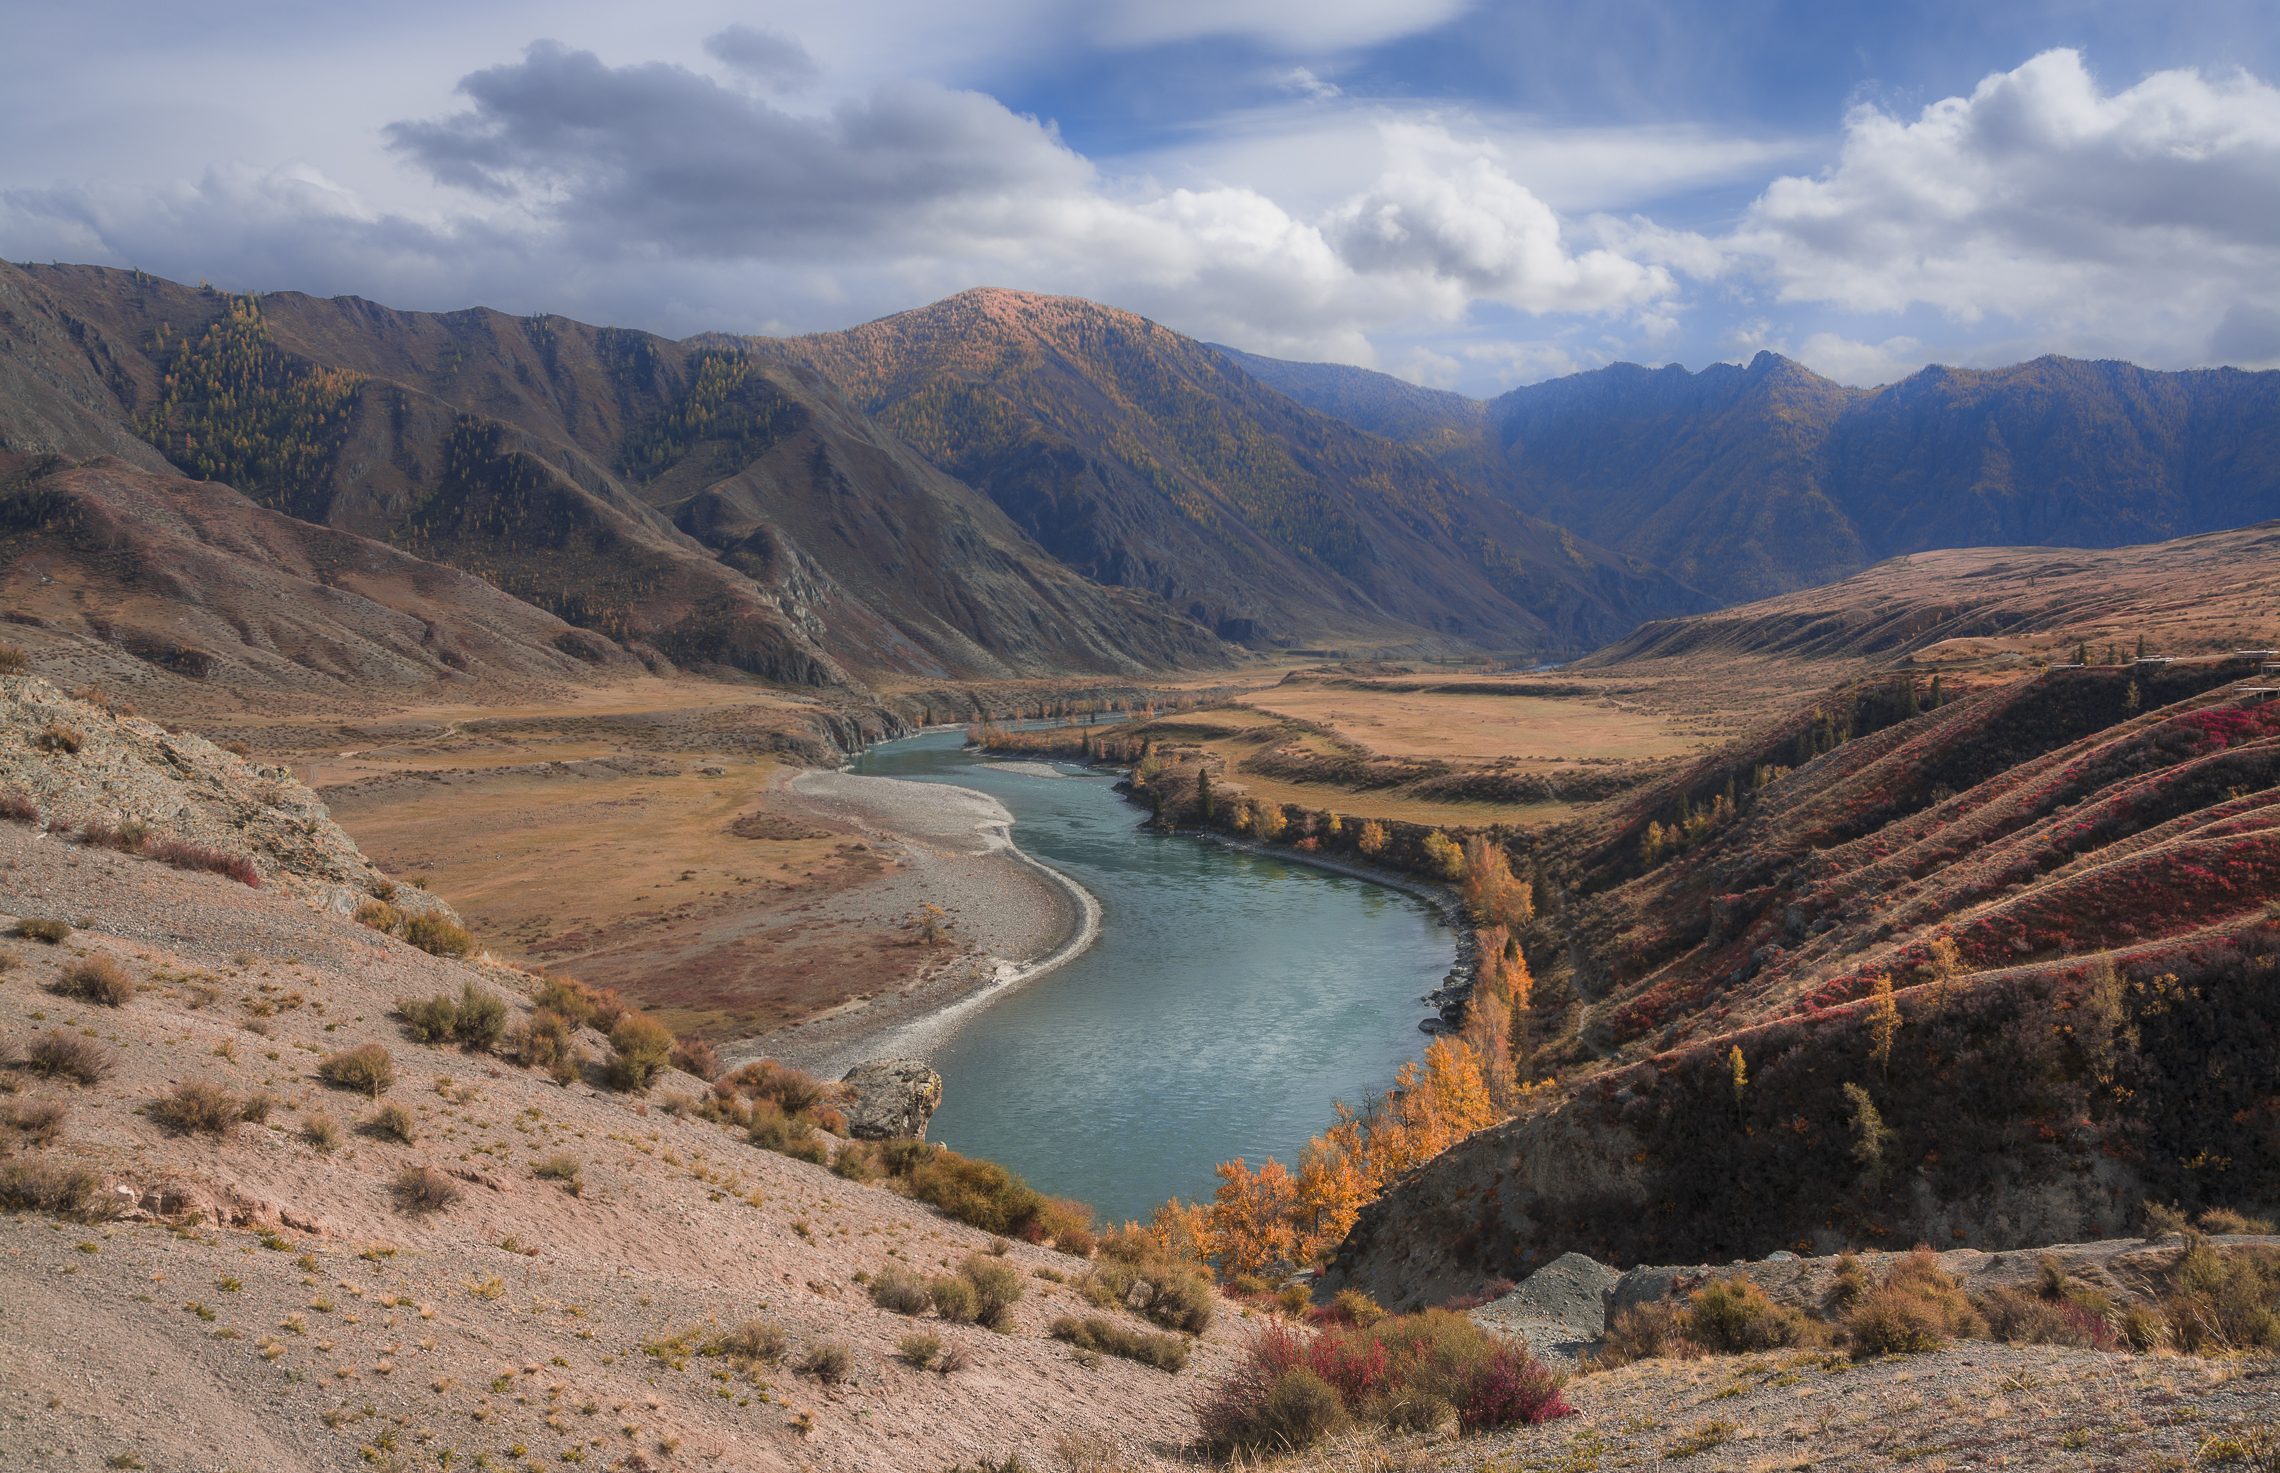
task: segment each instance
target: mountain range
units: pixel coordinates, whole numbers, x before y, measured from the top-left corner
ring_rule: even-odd
[[[1874,392],[1839,387],[1774,354],[1699,372],[1620,365],[1476,401],[1352,367],[1280,362],[1194,341],[1137,316],[1079,300],[981,288],[850,330],[779,339],[706,334],[682,342],[545,315],[403,312],[354,297],[242,296],[105,267],[0,265],[0,439],[17,564],[57,506],[176,509],[165,535],[203,541],[201,557],[50,558],[41,577],[79,579],[76,606],[45,584],[38,619],[99,644],[131,603],[136,644],[193,650],[170,667],[274,668],[276,655],[322,673],[365,633],[262,642],[216,614],[269,568],[256,556],[226,598],[198,572],[280,533],[264,512],[471,577],[547,617],[516,624],[514,671],[628,660],[817,688],[1220,666],[1249,646],[1572,659],[1650,622],[1831,581],[1897,552],[1997,542],[2111,547],[2280,515],[2280,373],[2173,373],[2051,359],[1988,372],[1934,369]],[[441,628],[478,616],[456,592],[442,611],[403,591],[390,617]],[[60,494],[41,479],[110,456]],[[469,588],[424,574],[389,587]]]
[[[1516,389],[1484,403],[1353,368],[1278,363],[1220,350],[1290,397],[1408,443],[1451,470],[1489,483],[1531,513],[1668,572],[1723,606],[1824,584],[1895,555],[1973,546],[2119,547],[2232,528],[2280,516],[2280,372],[2224,368],[2171,372],[2052,356],[1989,371],[1930,366],[1899,382],[1868,391],[1839,385],[1773,352],[1699,371],[1620,364]]]

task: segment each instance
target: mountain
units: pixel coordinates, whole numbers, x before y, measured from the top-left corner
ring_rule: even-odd
[[[399,312],[357,298],[241,297],[95,266],[0,267],[0,354],[13,395],[0,400],[0,450],[116,454],[229,484],[264,506],[461,569],[645,659],[814,686],[882,678],[1000,678],[1070,670],[1122,673],[1225,662],[1229,651],[1209,633],[1141,591],[1103,588],[1055,562],[986,498],[932,467],[865,417],[819,377],[747,354],[545,317],[516,318],[479,308],[448,314]]]
[[[1843,388],[1769,352],[1742,368],[1718,364],[1699,373],[1623,365],[1515,390],[1489,405],[1525,507],[1671,570],[1727,601],[1794,591],[1894,555],[1947,547],[2041,544],[2104,548],[2238,526],[2280,515],[2280,373],[2224,369],[2174,373],[2052,357],[1989,371],[1931,368],[1873,392]]]
[[[1255,376],[1321,411],[1415,446],[1448,470],[1510,495],[1523,510],[1659,567],[1729,604],[1823,584],[1889,557],[1944,548],[2041,545],[2099,549],[2231,528],[2280,515],[2280,372],[2219,369],[2171,373],[2052,356],[1992,371],[1933,367],[1875,391],[1844,388],[1775,353],[1699,371],[1620,364],[1516,389],[1482,405],[1376,373],[1334,365],[1285,363],[1222,349]]]
[[[638,673],[635,659],[598,634],[581,630],[466,573],[415,558],[384,544],[268,511],[227,487],[151,471],[108,455],[73,465],[52,456],[0,458],[0,601],[11,626],[6,636],[56,682],[95,685],[130,700],[163,686],[179,707],[184,680],[240,694],[405,693],[440,682],[521,685],[566,681],[615,666]]]
[[[710,337],[691,341],[766,354],[837,384],[858,408],[952,475],[981,490],[1054,557],[1101,583],[1152,593],[1228,638],[1250,644],[1427,643],[1552,653],[1589,649],[1654,614],[1701,608],[1699,596],[1643,563],[1606,552],[1449,473],[1420,452],[1311,409],[1249,375],[1231,356],[1136,316],[1080,300],[983,289],[845,331],[778,340]]]

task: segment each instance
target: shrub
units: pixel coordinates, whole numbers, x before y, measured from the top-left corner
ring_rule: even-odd
[[[994,1163],[961,1156],[942,1149],[912,1168],[907,1178],[910,1194],[960,1221],[1001,1236],[1017,1236],[1041,1213],[1046,1199],[1015,1174]]]
[[[672,1035],[663,1025],[638,1013],[624,1014],[608,1035],[614,1052],[608,1070],[612,1084],[622,1090],[645,1090],[653,1078],[666,1067],[673,1044]]]
[[[383,900],[373,899],[361,903],[354,914],[355,921],[369,928],[392,936],[401,928],[405,919],[403,912]]]
[[[398,1009],[415,1041],[432,1045],[447,1042],[452,1036],[457,1018],[457,1005],[449,996],[440,994],[420,1001],[399,1001]]]
[[[1931,1351],[1942,1348],[1950,1338],[1985,1335],[1986,1324],[1964,1295],[1958,1281],[1944,1271],[1928,1248],[1920,1247],[1893,1264],[1879,1284],[1861,1296],[1846,1318],[1845,1326],[1855,1356]]]
[[[797,1115],[812,1111],[830,1095],[830,1087],[803,1072],[770,1060],[760,1060],[713,1080],[716,1094],[725,1100],[741,1096],[771,1102],[786,1115]]]
[[[722,1072],[720,1061],[711,1043],[700,1035],[688,1034],[676,1039],[669,1057],[670,1066],[709,1082]]]
[[[939,1277],[929,1281],[928,1291],[936,1312],[942,1319],[954,1323],[972,1323],[976,1319],[978,1298],[974,1285],[964,1277]]]
[[[453,1035],[463,1048],[475,1052],[489,1052],[497,1047],[505,1032],[508,1009],[506,1001],[469,980],[464,986],[456,1007]]]
[[[2192,1353],[2280,1349],[2280,1251],[2259,1245],[2220,1250],[2194,1232],[2164,1273],[2168,1289],[2161,1302],[2171,1338],[2179,1349]]]
[[[870,1142],[850,1141],[839,1149],[831,1164],[834,1174],[856,1183],[865,1183],[875,1180],[882,1174],[876,1149]]]
[[[18,788],[0,789],[0,820],[38,826],[41,821],[41,815],[36,803],[29,794]]]
[[[44,751],[69,755],[79,753],[85,741],[84,733],[78,729],[57,723],[49,723],[33,740],[33,745]]]
[[[1673,1305],[1631,1305],[1617,1312],[1591,1357],[1593,1369],[1612,1370],[1639,1360],[1659,1358],[1695,1358],[1702,1350],[1684,1336],[1688,1321],[1684,1311]]]
[[[0,1208],[32,1210],[72,1214],[84,1213],[99,1205],[100,1179],[86,1167],[38,1159],[0,1165]]]
[[[37,1074],[48,1077],[66,1077],[86,1086],[98,1083],[108,1076],[116,1065],[116,1055],[101,1043],[78,1034],[56,1029],[36,1038],[26,1051],[24,1066]]]
[[[166,1128],[182,1133],[201,1132],[216,1135],[226,1134],[241,1118],[242,1102],[214,1082],[202,1081],[184,1081],[149,1107],[149,1117]]]
[[[410,1108],[400,1103],[391,1102],[382,1106],[364,1125],[367,1132],[377,1137],[394,1140],[401,1144],[410,1145],[416,1142],[419,1132],[417,1118]]]
[[[1332,1433],[1345,1420],[1340,1394],[1305,1364],[1308,1343],[1282,1326],[1271,1326],[1252,1342],[1231,1375],[1197,1406],[1205,1448],[1219,1456],[1300,1451]]]
[[[1740,1275],[1727,1280],[1709,1283],[1691,1297],[1687,1313],[1687,1337],[1711,1352],[1737,1354],[1805,1344],[1827,1343],[1826,1328],[1793,1307],[1776,1305],[1757,1284]]]
[[[28,658],[22,648],[11,644],[0,644],[0,675],[21,675],[27,673],[29,669]]]
[[[393,1084],[393,1057],[386,1048],[378,1044],[366,1044],[327,1056],[317,1065],[317,1075],[324,1081],[339,1087],[358,1090],[375,1099]]]
[[[59,976],[53,988],[59,994],[112,1007],[122,1006],[133,998],[137,989],[132,979],[110,958],[97,956],[66,968]]]
[[[19,920],[10,933],[21,938],[37,940],[50,945],[57,944],[69,938],[73,929],[65,922],[59,919],[26,917]]]
[[[1330,1310],[1331,1315],[1342,1323],[1359,1328],[1366,1329],[1383,1319],[1386,1313],[1371,1296],[1356,1290],[1341,1290],[1334,1298]]]
[[[926,1282],[910,1271],[898,1266],[890,1266],[874,1278],[868,1287],[873,1302],[877,1307],[908,1316],[915,1316],[924,1312],[931,1304],[931,1296]]]
[[[1999,1288],[1975,1301],[1975,1306],[1987,1324],[1993,1339],[2018,1344],[2045,1344],[2112,1351],[2121,1340],[2106,1320],[2085,1306],[2064,1299],[2056,1300]]]
[[[543,1179],[571,1182],[577,1180],[581,1169],[581,1164],[577,1157],[566,1151],[555,1151],[534,1162],[532,1168],[534,1176]]]
[[[574,1025],[567,1017],[543,1006],[534,1011],[529,1020],[516,1028],[507,1040],[507,1051],[526,1067],[545,1068],[557,1082],[567,1084],[577,1079],[583,1059],[582,1051],[575,1042]]]
[[[1460,1428],[1468,1433],[1510,1425],[1532,1425],[1573,1414],[1573,1409],[1566,1403],[1558,1377],[1520,1346],[1500,1339],[1493,1344],[1485,1361],[1478,1364],[1463,1390],[1458,1404]]]
[[[941,1352],[942,1344],[940,1338],[932,1334],[919,1332],[902,1336],[898,1347],[900,1358],[916,1370],[926,1370],[933,1366]]]
[[[448,1175],[432,1166],[418,1165],[404,1167],[394,1178],[391,1189],[400,1207],[405,1211],[420,1214],[441,1210],[455,1204],[460,1196],[460,1187]]]
[[[258,1091],[241,1099],[238,1119],[249,1124],[264,1124],[278,1102],[277,1096],[266,1091]]]
[[[252,861],[244,856],[170,836],[148,841],[144,851],[148,857],[177,869],[218,873],[251,888],[260,889],[259,873]]]
[[[18,1141],[27,1141],[35,1146],[46,1146],[61,1136],[68,1109],[56,1101],[27,1101],[0,1105],[0,1156],[7,1155]]]
[[[305,1115],[301,1123],[301,1137],[304,1142],[321,1153],[328,1153],[337,1148],[340,1140],[340,1133],[337,1124],[326,1114],[320,1112]]]
[[[1050,1334],[1082,1350],[1100,1351],[1174,1373],[1184,1368],[1188,1358],[1188,1343],[1182,1336],[1154,1334],[1129,1328],[1107,1319],[1098,1317],[1079,1318],[1063,1316],[1055,1319],[1050,1326]]]
[[[1164,1257],[1145,1236],[1117,1233],[1102,1241],[1094,1268],[1079,1282],[1079,1289],[1088,1301],[1102,1307],[1135,1310],[1164,1327],[1199,1335],[1209,1328],[1216,1304],[1207,1278],[1197,1267]]]
[[[1039,1213],[1028,1227],[1026,1235],[1033,1242],[1050,1243],[1060,1251],[1082,1257],[1088,1257],[1098,1243],[1092,1231],[1093,1211],[1089,1205],[1066,1198],[1046,1198]]]
[[[835,1385],[845,1381],[852,1373],[854,1366],[854,1353],[843,1341],[824,1340],[811,1343],[801,1360],[798,1370],[813,1375],[826,1384]]]
[[[2144,1204],[2145,1222],[2144,1235],[2149,1240],[2187,1231],[2190,1225],[2184,1213],[2151,1199],[2147,1199]]]
[[[702,1346],[701,1354],[726,1358],[743,1365],[774,1364],[781,1360],[787,1346],[787,1336],[782,1327],[772,1320],[753,1318],[719,1335]]]
[[[999,1258],[981,1254],[968,1255],[960,1267],[960,1274],[973,1285],[976,1295],[975,1322],[1003,1333],[1010,1333],[1012,1324],[1011,1308],[1024,1294],[1023,1278],[1017,1268]]]
[[[2274,1231],[2274,1223],[2268,1219],[2249,1217],[2232,1209],[2212,1208],[2200,1213],[2197,1225],[2206,1233],[2212,1235],[2271,1235]]]
[[[410,916],[403,921],[402,937],[407,943],[433,955],[464,958],[474,950],[473,937],[464,927],[440,911],[430,911]]]

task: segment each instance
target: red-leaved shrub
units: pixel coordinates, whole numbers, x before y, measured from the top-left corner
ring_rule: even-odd
[[[246,857],[170,836],[149,841],[144,850],[147,856],[179,869],[219,873],[251,888],[260,888],[260,877],[252,861]]]

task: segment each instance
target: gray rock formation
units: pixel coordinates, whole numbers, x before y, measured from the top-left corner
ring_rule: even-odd
[[[841,1082],[850,1097],[844,1111],[851,1136],[862,1139],[922,1138],[931,1116],[941,1104],[942,1078],[923,1061],[900,1059],[870,1060],[849,1071]]]

